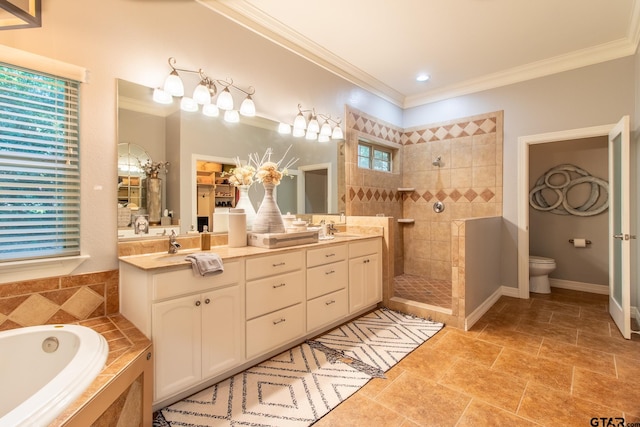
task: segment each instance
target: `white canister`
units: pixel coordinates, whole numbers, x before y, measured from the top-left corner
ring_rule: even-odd
[[[246,215],[243,209],[233,208],[229,209],[228,218],[228,247],[243,247],[247,245]]]

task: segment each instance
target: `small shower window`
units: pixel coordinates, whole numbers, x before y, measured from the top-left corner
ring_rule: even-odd
[[[392,150],[364,142],[361,139],[358,144],[358,167],[366,169],[370,169],[378,171],[388,172],[392,172]]]

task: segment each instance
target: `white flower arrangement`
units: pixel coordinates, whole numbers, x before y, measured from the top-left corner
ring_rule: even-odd
[[[249,165],[253,165],[256,171],[254,179],[258,182],[265,183],[271,183],[275,185],[279,185],[282,177],[288,175],[288,169],[296,163],[300,159],[296,158],[293,158],[286,163],[284,167],[280,171],[280,167],[289,151],[291,147],[290,145],[280,161],[276,162],[271,161],[271,157],[273,153],[273,149],[269,148],[265,151],[265,154],[260,158],[257,153],[249,154]]]
[[[256,170],[253,166],[249,164],[243,165],[237,156],[235,160],[237,166],[228,172],[224,172],[223,176],[229,176],[229,181],[232,185],[237,186],[249,186],[253,184]]]
[[[141,168],[144,172],[147,177],[156,178],[158,177],[158,173],[163,169],[166,173],[168,167],[170,163],[168,162],[154,162],[149,160],[143,165],[141,165]]]

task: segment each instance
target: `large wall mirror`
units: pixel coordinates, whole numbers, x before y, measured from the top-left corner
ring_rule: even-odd
[[[344,141],[333,141],[320,143],[277,133],[278,123],[261,117],[247,118],[242,116],[240,123],[227,123],[220,117],[213,118],[204,116],[199,112],[182,112],[177,101],[168,106],[152,102],[153,89],[123,80],[118,80],[118,143],[138,146],[144,150],[153,162],[171,162],[163,179],[162,209],[172,213],[174,222],[179,222],[181,234],[197,227],[201,217],[208,213],[211,222],[217,203],[223,203],[223,199],[216,200],[215,194],[223,194],[223,186],[215,187],[217,173],[211,174],[211,182],[204,183],[200,171],[204,165],[216,171],[234,167],[237,156],[241,161],[247,161],[249,153],[263,154],[267,148],[272,148],[275,160],[279,160],[290,146],[287,159],[294,157],[299,159],[291,169],[291,178],[284,181],[277,189],[277,199],[283,213],[302,214],[339,213],[339,201],[345,190],[338,188],[338,160]],[[263,196],[263,190],[259,184],[253,184],[248,192],[256,211]],[[205,204],[202,199],[209,197]]]

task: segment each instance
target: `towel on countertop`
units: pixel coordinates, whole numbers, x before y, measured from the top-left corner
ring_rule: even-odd
[[[203,276],[222,273],[224,269],[223,263],[221,257],[215,253],[197,253],[186,256],[185,259],[191,262],[194,273]]]

